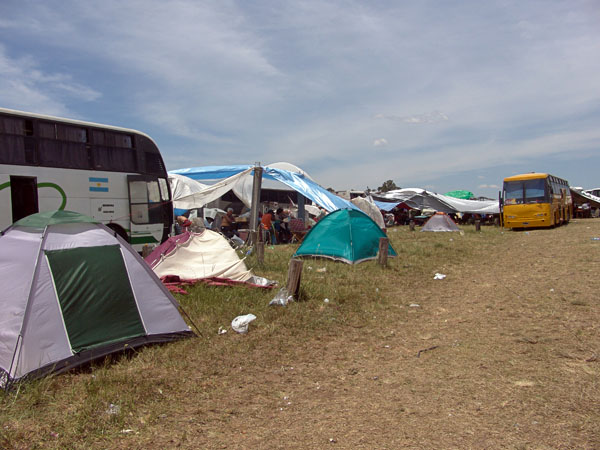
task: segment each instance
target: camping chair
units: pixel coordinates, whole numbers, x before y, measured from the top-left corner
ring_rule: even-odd
[[[308,231],[308,229],[305,225],[304,220],[299,218],[292,218],[289,223],[289,228],[292,235],[291,242],[301,242]]]

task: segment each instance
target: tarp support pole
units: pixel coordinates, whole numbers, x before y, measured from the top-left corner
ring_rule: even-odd
[[[265,243],[261,240],[260,239],[255,243],[256,248],[257,262],[260,264],[264,264],[264,247]]]
[[[298,192],[297,194],[298,212],[298,218],[303,220],[304,222],[305,220],[305,198],[302,194]]]
[[[290,261],[287,283],[286,287],[288,294],[294,297],[294,299],[299,300],[300,284],[303,265],[303,261],[293,257]]]
[[[381,237],[379,240],[378,259],[378,263],[380,266],[387,267],[388,251],[389,243],[389,239],[385,237]]]
[[[258,217],[260,203],[263,169],[260,165],[260,162],[257,162],[254,168],[253,184],[252,195],[251,212],[250,217],[250,226],[251,234],[252,238],[256,240],[257,235]],[[256,244],[255,240],[252,244]]]

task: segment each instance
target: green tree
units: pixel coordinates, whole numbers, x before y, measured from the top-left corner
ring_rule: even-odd
[[[378,189],[379,192],[387,192],[392,190],[399,189],[399,188],[395,183],[393,180],[386,180]]]

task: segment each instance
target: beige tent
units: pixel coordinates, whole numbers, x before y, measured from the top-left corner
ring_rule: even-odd
[[[198,233],[184,233],[168,240],[152,252],[146,259],[156,274],[160,277],[172,275],[178,276],[182,279],[191,280],[215,277],[229,279],[237,281],[248,281],[253,277],[243,260],[239,258],[236,252],[221,234],[208,230]]]
[[[371,198],[356,197],[350,201],[367,215],[382,229],[386,228],[385,224],[384,219],[379,209],[372,200]]]
[[[149,255],[145,259],[155,273],[162,279],[170,277],[176,277],[180,280],[223,279],[239,282],[243,282],[265,287],[271,285],[271,281],[261,277],[254,276],[223,235],[213,231],[205,230],[199,233],[188,232],[172,237],[159,246]]]

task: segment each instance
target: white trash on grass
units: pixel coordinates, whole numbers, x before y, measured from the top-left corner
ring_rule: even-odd
[[[231,326],[233,330],[239,333],[244,334],[248,332],[248,327],[249,323],[256,319],[256,316],[252,314],[245,315],[239,316],[233,319]]]
[[[447,277],[446,276],[445,274],[437,273],[434,275],[434,279],[437,280],[441,280]]]

